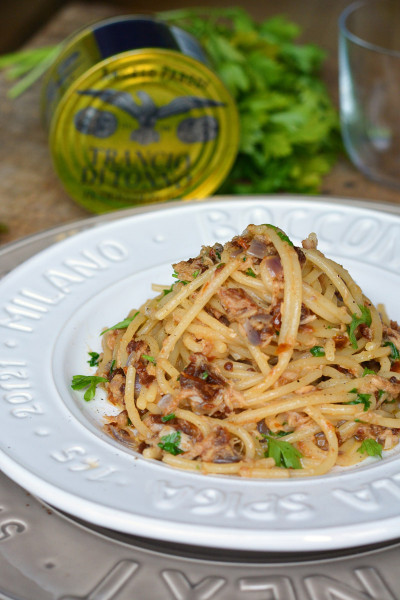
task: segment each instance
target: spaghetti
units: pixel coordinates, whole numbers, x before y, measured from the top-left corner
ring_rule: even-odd
[[[126,320],[103,332],[103,349],[96,376],[103,379],[108,398],[119,410],[118,416],[107,416],[105,431],[145,457],[160,460],[174,467],[205,473],[267,478],[321,475],[338,466],[349,466],[394,447],[400,439],[400,328],[367,299],[345,269],[318,251],[316,235],[312,234],[297,248],[280,228],[270,225],[249,225],[243,233],[225,244],[202,248],[198,257],[174,264],[176,282],[171,287],[153,286],[158,295],[130,313]]]

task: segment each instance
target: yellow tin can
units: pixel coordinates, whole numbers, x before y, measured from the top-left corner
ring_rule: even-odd
[[[233,99],[221,81],[208,65],[198,41],[182,30],[147,17],[133,16],[106,20],[85,28],[70,38],[48,73],[43,86],[42,115],[49,132],[50,148],[55,168],[67,192],[80,204],[97,213],[131,206],[180,198],[201,198],[212,194],[227,176],[236,157],[239,140],[239,118]]]

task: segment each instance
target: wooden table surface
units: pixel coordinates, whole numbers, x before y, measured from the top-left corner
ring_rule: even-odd
[[[0,233],[0,245],[49,228],[89,216],[88,212],[78,206],[65,192],[53,169],[47,143],[47,139],[39,118],[39,106],[40,84],[35,85],[27,93],[12,101],[5,96],[10,83],[0,74],[0,221],[8,225],[8,233]],[[337,105],[337,23],[340,12],[349,4],[349,0],[281,0],[278,4],[272,0],[261,2],[254,0],[245,4],[255,17],[262,19],[278,14],[284,14],[299,24],[303,30],[300,42],[314,42],[329,51],[324,67],[323,76],[334,101]],[[145,11],[149,9],[149,2],[137,0],[133,3],[126,0],[124,5],[84,3],[68,4],[37,32],[26,46],[31,47],[57,43],[86,23],[107,16]],[[329,196],[364,199],[400,204],[400,192],[372,182],[355,169],[346,157],[342,157],[324,181],[321,194]],[[152,0],[152,11],[189,5],[187,1]],[[218,0],[192,3],[196,5],[224,6],[241,4]]]

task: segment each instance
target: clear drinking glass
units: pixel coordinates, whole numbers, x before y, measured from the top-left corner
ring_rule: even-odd
[[[361,0],[348,6],[341,15],[339,21],[339,78],[341,125],[344,143],[351,160],[361,171],[374,180],[400,188],[400,0]]]

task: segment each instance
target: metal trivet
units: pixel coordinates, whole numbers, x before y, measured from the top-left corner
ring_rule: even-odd
[[[400,540],[383,545],[314,554],[306,553],[255,553],[199,548],[188,545],[170,544],[122,534],[90,525],[61,513],[31,495],[0,472],[0,600],[246,600],[400,600],[400,570],[398,566],[400,555]],[[133,209],[62,226],[9,245],[0,250],[0,277],[37,252],[68,236],[106,221],[141,212],[145,209]],[[400,207],[351,201],[359,205],[399,213]]]

